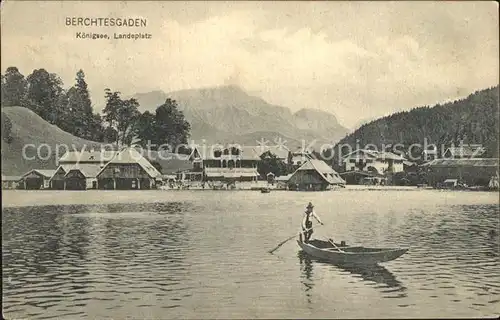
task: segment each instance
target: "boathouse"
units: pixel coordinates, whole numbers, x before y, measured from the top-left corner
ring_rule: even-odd
[[[136,189],[151,189],[156,187],[156,180],[160,178],[161,180],[161,173],[140,153],[132,147],[128,147],[116,154],[96,175],[97,183],[97,187],[100,189],[119,189],[123,190]]]
[[[287,182],[289,190],[319,191],[326,190],[335,185],[344,185],[345,181],[340,177],[338,173],[325,163],[324,161],[312,159],[302,164],[292,175]]]
[[[2,175],[2,189],[16,189],[19,185],[21,178],[21,176],[8,176]]]
[[[101,171],[101,167],[99,165],[91,164],[79,164],[69,169],[64,178],[64,190],[78,190],[97,189],[97,174]]]
[[[50,189],[63,190],[65,189],[65,177],[67,173],[74,165],[70,164],[66,164],[64,165],[60,165],[55,171],[53,175],[50,179],[49,181]]]
[[[21,188],[30,190],[47,189],[51,186],[49,182],[55,171],[56,170],[49,170],[33,169],[22,176],[20,180],[21,182]]]
[[[58,161],[59,165],[54,174],[50,179],[50,189],[66,190],[81,190],[97,188],[96,174],[103,168],[103,166],[119,153],[116,151],[102,150],[96,151],[92,150],[88,151],[81,150],[83,151],[67,151]],[[67,183],[66,179],[69,179],[69,184]],[[71,169],[73,172],[68,175]]]
[[[459,183],[464,183],[470,186],[488,186],[489,183],[492,177],[498,175],[499,162],[499,158],[458,158],[454,159],[436,159],[421,165],[421,168],[425,169],[428,185],[436,186],[448,179],[457,179]]]

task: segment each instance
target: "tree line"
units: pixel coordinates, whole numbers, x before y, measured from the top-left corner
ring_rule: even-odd
[[[169,98],[162,105],[158,106],[154,113],[147,111],[143,113],[139,112],[140,105],[135,98],[123,99],[120,92],[106,88],[104,94],[106,103],[103,110],[102,115],[94,111],[84,72],[80,70],[76,73],[75,82],[69,89],[65,89],[63,82],[59,76],[44,69],[36,69],[26,77],[22,74],[17,67],[8,67],[5,73],[1,75],[1,107],[17,106],[25,107],[31,110],[48,122],[77,137],[96,142],[113,143],[118,147],[124,145],[138,144],[144,147],[151,143],[153,147],[166,144],[174,147],[180,144],[187,144],[190,133],[191,125],[185,120],[183,112],[179,110],[177,102]],[[11,141],[10,132],[11,124],[9,120],[2,120],[2,132],[7,139]]]

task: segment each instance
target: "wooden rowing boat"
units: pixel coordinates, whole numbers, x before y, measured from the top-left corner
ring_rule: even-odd
[[[318,259],[327,260],[334,263],[345,264],[375,264],[390,261],[398,258],[408,251],[408,248],[371,248],[359,246],[351,246],[336,244],[334,245],[328,241],[315,239],[308,242],[308,243],[298,240],[297,241],[302,250],[311,256]]]

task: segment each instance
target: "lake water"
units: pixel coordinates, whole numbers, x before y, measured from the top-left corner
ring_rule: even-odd
[[[342,190],[316,193],[276,191],[264,195],[258,192],[197,191],[4,191],[2,221],[3,311],[5,317],[37,319],[62,318],[164,319],[169,318],[312,318],[478,317],[498,315],[500,311],[499,205],[498,193],[433,191],[382,191]],[[409,252],[398,259],[375,268],[341,268],[311,259],[301,254],[296,242],[290,240],[272,255],[267,252],[280,242],[298,231],[304,207],[310,200],[326,225],[315,230],[315,237],[328,236],[348,243],[369,246],[409,246]]]

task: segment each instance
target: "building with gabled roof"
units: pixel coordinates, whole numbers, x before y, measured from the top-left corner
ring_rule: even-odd
[[[457,179],[460,183],[464,183],[470,186],[487,186],[492,176],[498,175],[499,162],[499,158],[458,158],[454,159],[436,159],[421,165],[420,166],[426,173],[427,180],[429,185],[436,186],[448,179]]]
[[[36,190],[39,189],[47,189],[51,186],[49,182],[55,171],[55,170],[32,169],[23,175],[20,180],[21,182],[21,188],[24,189]]]
[[[310,159],[301,165],[292,175],[287,181],[288,187],[291,190],[323,191],[328,189],[334,185],[344,185],[346,181],[341,178],[337,172],[322,160]]]
[[[98,185],[97,178],[97,174],[101,171],[103,166],[96,164],[83,163],[85,164],[77,164],[67,170],[64,179],[64,190],[78,190],[97,189]]]
[[[370,171],[378,174],[393,173],[404,171],[404,163],[406,160],[404,157],[394,153],[385,151],[378,151],[366,149],[358,149],[344,156],[342,160],[345,172],[350,171]]]
[[[197,147],[193,148],[190,158],[193,164],[191,177],[198,173],[196,180],[226,180],[230,177],[233,177],[236,171],[245,173],[234,180],[240,181],[255,180],[254,174],[257,172],[257,167],[258,163],[261,159],[261,150],[254,146],[241,146],[237,144],[230,144],[226,145],[218,145]],[[247,173],[247,171],[252,173]]]
[[[102,189],[148,189],[155,188],[157,179],[161,179],[161,173],[138,151],[132,147],[128,147],[123,149],[118,153],[107,163],[99,171],[96,176],[97,180],[97,188]]]
[[[65,164],[59,165],[57,169],[54,172],[54,173],[49,180],[49,183],[50,189],[63,190],[65,189],[65,177],[69,170],[75,166],[75,164],[71,163],[67,164]]]
[[[85,150],[77,151],[75,150],[66,152],[64,155],[59,158],[58,162],[60,165],[69,164],[77,164],[75,163],[84,164],[92,163],[90,164],[99,163],[105,164],[115,157],[120,151],[100,150],[96,151],[91,149],[90,151]]]
[[[14,189],[18,187],[21,179],[21,176],[7,176],[2,174],[2,189]]]

